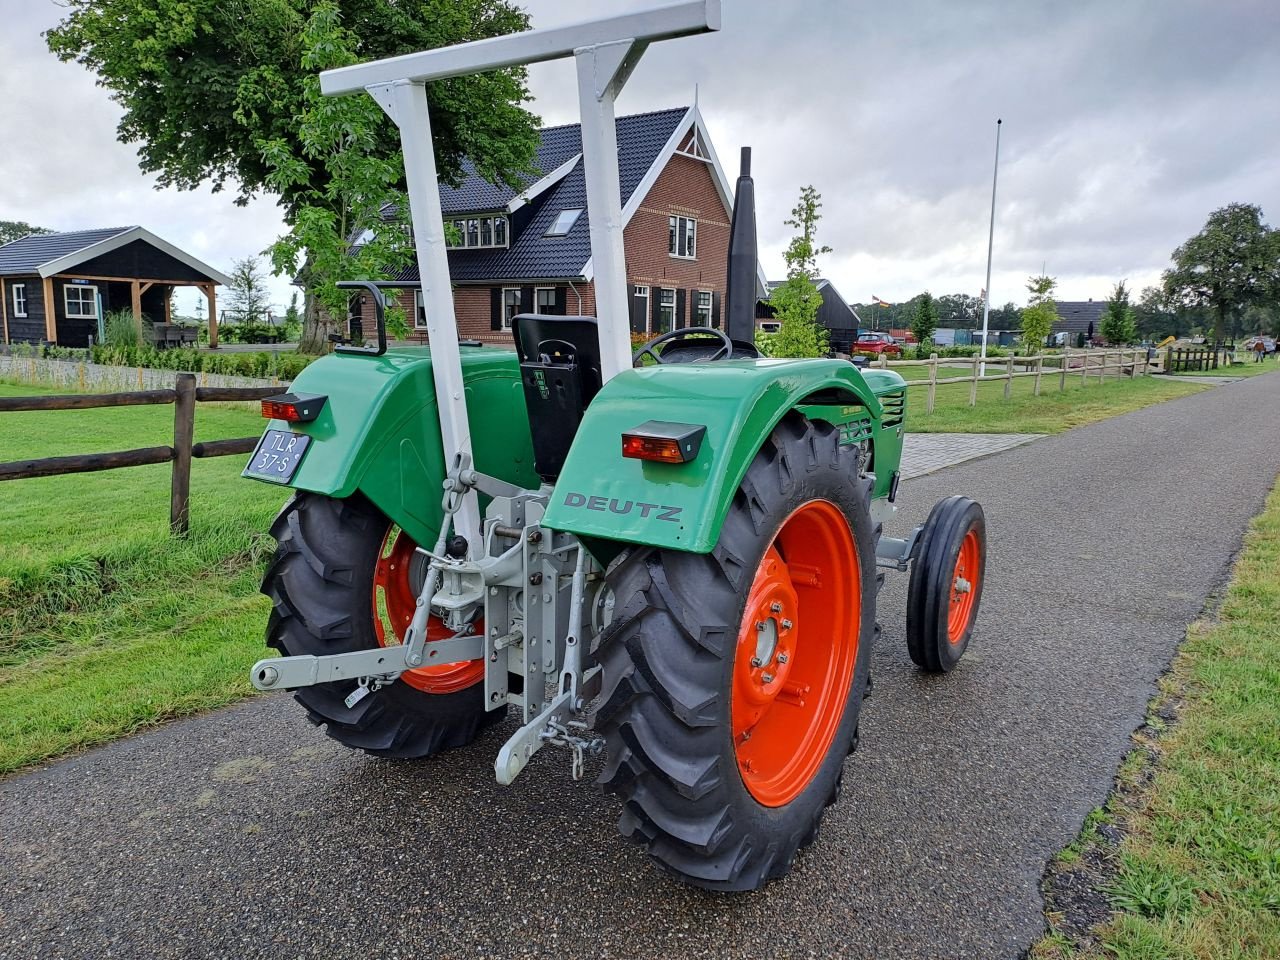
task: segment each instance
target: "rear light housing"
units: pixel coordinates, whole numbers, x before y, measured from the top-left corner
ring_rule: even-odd
[[[662,421],[649,421],[622,434],[622,455],[626,458],[673,464],[689,462],[697,458],[706,430],[706,426]]]
[[[318,395],[288,393],[266,398],[261,401],[262,417],[270,419],[278,419],[293,423],[309,422],[315,420],[323,408],[327,400],[327,395]]]

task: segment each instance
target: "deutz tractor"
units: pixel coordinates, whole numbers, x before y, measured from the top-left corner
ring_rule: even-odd
[[[251,668],[257,689],[288,689],[331,738],[378,757],[421,758],[464,745],[515,711],[515,725],[494,763],[498,782],[510,785],[535,752],[550,745],[566,750],[575,779],[594,755],[600,785],[623,800],[619,829],[678,879],[716,890],[752,890],[786,873],[839,793],[846,759],[855,747],[877,624],[878,567],[910,572],[906,630],[910,657],[926,671],[951,671],[970,641],[981,596],[986,547],[983,510],[962,496],[944,499],[908,538],[886,538],[881,526],[895,511],[906,408],[905,382],[891,370],[860,370],[844,359],[768,360],[753,347],[757,276],[753,183],[745,156],[732,216],[724,329],[693,327],[666,332],[631,354],[613,100],[648,43],[720,28],[717,0],[700,0],[562,28],[539,30],[325,72],[320,81],[326,94],[370,93],[400,129],[430,347],[388,349],[380,285],[363,284],[377,314],[376,344],[343,343],[262,407],[271,421],[245,475],[296,489],[271,529],[279,545],[262,585],[272,602],[266,642],[281,654]],[[512,348],[459,346],[424,84],[447,77],[571,55],[577,63],[597,317],[516,316]]]

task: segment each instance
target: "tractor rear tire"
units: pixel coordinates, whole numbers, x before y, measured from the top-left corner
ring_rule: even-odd
[[[839,795],[844,761],[854,749],[876,627],[875,541],[879,533],[869,513],[870,481],[859,472],[857,446],[840,444],[835,428],[791,413],[777,426],[756,456],[736,493],[715,549],[707,554],[637,547],[621,555],[607,571],[616,606],[596,652],[604,678],[595,724],[607,742],[608,758],[598,782],[625,802],[618,829],[643,847],[662,868],[696,887],[728,891],[754,890],[789,871],[799,850],[814,839],[824,811]]]
[[[913,662],[927,672],[949,672],[959,663],[973,634],[983,589],[987,546],[984,512],[978,503],[966,497],[952,496],[936,503],[922,530],[909,581],[906,623],[908,650]]]
[[[405,577],[414,549],[387,517],[360,495],[342,500],[300,491],[287,503],[270,528],[279,546],[264,576],[261,589],[273,602],[265,641],[285,655],[324,655],[356,651],[396,642],[394,630],[380,624],[374,574],[389,569],[396,575],[396,558]],[[483,683],[474,681],[476,672],[463,663],[450,671],[442,667],[410,672],[348,708],[344,700],[357,685],[354,680],[296,688],[294,695],[316,725],[324,725],[330,738],[378,757],[420,758],[470,743],[482,728],[503,718],[506,709],[485,711]],[[398,585],[398,596],[416,596],[406,582]],[[405,614],[397,609],[398,628],[406,624]]]

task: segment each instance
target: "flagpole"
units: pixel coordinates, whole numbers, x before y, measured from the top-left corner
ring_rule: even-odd
[[[996,190],[998,171],[1000,136],[1002,120],[997,118],[997,131],[993,177],[992,198],[989,233],[988,258],[984,296],[983,325],[983,333],[980,354],[979,376],[985,376],[985,363],[988,337],[989,317],[989,306],[991,286],[992,255],[996,198]]]

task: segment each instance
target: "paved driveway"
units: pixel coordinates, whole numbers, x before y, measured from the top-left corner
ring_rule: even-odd
[[[1265,417],[1266,437],[1240,432],[1240,410],[1280,410],[1280,376],[1266,376],[1183,398],[912,480],[904,486],[901,528],[923,519],[933,500],[956,491],[976,495],[986,504],[993,545],[980,635],[960,669],[945,679],[922,676],[909,663],[902,638],[903,578],[891,581],[882,598],[883,642],[875,658],[875,692],[864,713],[863,746],[849,762],[845,793],[791,876],[756,894],[733,898],[692,891],[665,878],[613,835],[617,805],[587,782],[573,783],[562,758],[546,750],[512,788],[496,787],[489,766],[506,729],[459,753],[419,765],[371,761],[331,745],[284,695],[264,697],[206,717],[181,722],[0,784],[0,955],[7,957],[729,957],[1017,957],[1043,928],[1038,883],[1046,859],[1075,835],[1086,812],[1102,801],[1155,681],[1209,592],[1223,581],[1244,529],[1280,469],[1279,419]]]

